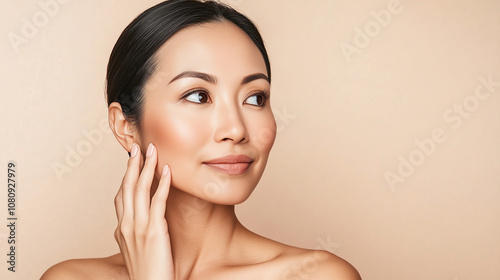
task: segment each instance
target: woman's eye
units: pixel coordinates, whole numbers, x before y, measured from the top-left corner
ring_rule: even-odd
[[[245,100],[245,103],[248,104],[260,107],[263,107],[265,104],[268,97],[263,93],[262,92],[257,94],[256,94],[249,97]]]
[[[195,91],[191,93],[190,93],[184,97],[186,100],[194,103],[200,103],[198,104],[206,103],[210,100],[209,99],[208,93],[207,93],[203,91]]]

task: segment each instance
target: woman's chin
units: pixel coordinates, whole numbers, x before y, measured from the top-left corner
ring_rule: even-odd
[[[203,199],[210,203],[218,204],[223,205],[236,205],[242,203],[248,199],[253,191],[255,187],[251,188],[251,189],[238,186],[230,186],[234,189],[222,189],[217,192],[205,194]]]
[[[172,186],[185,195],[193,196],[192,200],[196,200],[200,207],[208,203],[212,204],[225,205],[237,205],[242,203],[248,199],[252,193],[256,186],[243,186],[234,184],[227,186],[223,188],[219,187],[215,184],[208,184],[196,189],[196,191],[192,188],[185,188],[181,186],[177,187]]]

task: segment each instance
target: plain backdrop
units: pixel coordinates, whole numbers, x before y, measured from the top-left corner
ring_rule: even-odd
[[[444,0],[437,1],[383,0],[362,1],[318,0],[226,0],[229,4],[248,15],[260,28],[270,55],[273,73],[272,102],[279,131],[265,174],[252,196],[237,208],[237,214],[245,226],[262,235],[295,246],[326,249],[351,262],[365,279],[386,280],[500,280],[500,9],[500,2],[491,0],[476,1]],[[135,16],[160,1],[0,0],[0,7],[0,136],[0,235],[0,278],[9,280],[36,279],[51,265],[70,258],[105,257],[120,251],[113,237],[116,222],[113,201],[123,176],[128,156],[109,131],[104,90],[105,71],[110,52],[120,33]],[[17,184],[16,273],[8,272],[7,183],[7,163],[16,161]]]

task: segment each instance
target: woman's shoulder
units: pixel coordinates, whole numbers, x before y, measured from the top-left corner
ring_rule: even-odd
[[[40,280],[78,280],[83,279],[87,280],[92,279],[128,279],[128,275],[120,254],[116,254],[109,257],[99,258],[75,259],[67,260],[59,263],[49,268],[42,276]]]
[[[266,256],[267,261],[261,262],[263,268],[268,271],[274,271],[274,277],[268,277],[274,279],[287,279],[307,279],[311,280],[318,279],[360,280],[361,278],[357,270],[347,261],[326,250],[318,250],[306,249],[292,246],[257,235],[260,242],[253,242],[253,248],[248,250],[253,251],[257,254]]]
[[[338,256],[330,252],[323,250],[314,250],[291,247],[285,249],[281,255],[275,259],[276,262],[285,264],[285,269],[283,270],[282,279],[308,279],[312,280],[317,279],[328,279],[351,280],[362,280],[358,272],[350,263]]]

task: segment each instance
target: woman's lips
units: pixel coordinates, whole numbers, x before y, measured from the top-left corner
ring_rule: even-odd
[[[239,175],[244,173],[248,168],[250,164],[251,163],[241,163],[221,164],[211,164],[205,163],[206,165],[215,169],[222,172],[226,173],[230,175]]]
[[[246,172],[253,161],[254,160],[245,155],[230,155],[204,162],[202,163],[218,171],[231,175],[238,175],[242,174]]]

